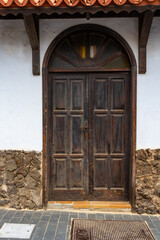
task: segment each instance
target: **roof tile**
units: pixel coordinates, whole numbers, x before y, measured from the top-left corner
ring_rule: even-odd
[[[64,5],[65,4],[68,6],[73,7],[79,5],[91,6],[95,4],[95,5],[99,5],[106,6],[110,4],[115,5],[120,5],[129,4],[127,5],[133,4],[138,5],[142,3],[143,3],[143,5],[150,5],[155,3],[152,3],[157,1],[155,0],[0,0],[0,7],[12,7],[12,4],[15,4],[20,7],[23,7],[28,5],[31,6],[31,5],[37,7],[41,6],[45,3],[49,4],[51,6],[56,7],[62,4]],[[145,1],[145,4],[144,3]]]

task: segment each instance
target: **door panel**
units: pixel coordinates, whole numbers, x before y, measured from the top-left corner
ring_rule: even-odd
[[[127,73],[81,74],[57,74],[51,75],[52,87],[52,131],[51,129],[52,139],[50,173],[50,200],[64,201],[65,200],[82,200],[86,199],[91,200],[124,200],[128,199],[128,175],[129,151],[128,145],[129,139],[129,132],[128,128],[129,124],[129,82]]]
[[[83,170],[84,172],[83,165],[83,159],[72,159],[71,164],[71,188],[83,188]]]
[[[57,153],[66,153],[67,145],[66,139],[67,131],[66,133],[67,117],[64,115],[58,115],[58,114],[54,116],[54,152]]]
[[[111,109],[113,110],[117,110],[119,109],[124,110],[124,86],[125,88],[124,83],[124,79],[111,79]]]
[[[72,115],[70,119],[70,132],[71,140],[70,145],[71,149],[70,150],[72,154],[77,153],[81,153],[85,152],[83,150],[83,139],[84,135],[81,129],[81,126],[83,126],[83,121],[84,123],[83,116],[79,115],[81,116],[74,116]]]
[[[103,109],[103,110],[108,109],[108,82],[107,80],[102,78],[103,79],[95,79],[95,104],[94,111],[98,110]]]
[[[112,158],[111,174],[111,187],[114,188],[120,188],[122,187],[124,183],[123,182],[123,173],[124,175],[123,163],[124,159],[114,158]]]
[[[52,86],[52,143],[51,152],[52,154],[50,168],[50,200],[67,200],[84,199],[88,193],[88,173],[89,171],[87,167],[88,165],[88,147],[87,143],[88,135],[88,126],[84,128],[86,123],[88,123],[88,81],[85,75],[79,75],[55,74],[51,76]]]
[[[91,109],[90,116],[91,121],[89,127],[91,128],[90,143],[92,150],[90,152],[90,178],[94,178],[94,180],[90,186],[91,200],[124,200],[128,198],[126,173],[125,172],[128,167],[128,153],[125,145],[128,141],[128,109],[129,102],[126,94],[129,93],[128,74],[118,73],[120,74],[100,74],[90,75],[91,98],[90,109]],[[94,146],[92,147],[92,138],[94,142]]]
[[[64,80],[57,81],[55,80],[53,84],[54,84],[53,90],[54,92],[53,96],[54,98],[53,102],[54,110],[66,110],[67,108],[67,82]]]
[[[95,189],[98,188],[106,188],[107,186],[107,167],[106,169],[107,163],[107,158],[96,158],[95,156],[94,162],[94,166],[95,170],[94,175],[94,183]]]
[[[111,116],[111,130],[112,128],[111,133],[111,153],[124,153],[124,117],[123,115],[115,114]]]
[[[66,159],[56,158],[58,159],[55,159],[56,176],[55,187],[56,188],[64,188],[68,187],[65,185],[67,184],[66,179],[67,172],[66,165]]]
[[[71,80],[71,110],[83,110],[83,80]]]
[[[107,145],[108,139],[108,115],[101,114],[95,114],[94,125],[94,135],[95,133],[94,140],[94,145],[95,153],[99,154],[104,153],[108,153],[108,149]]]

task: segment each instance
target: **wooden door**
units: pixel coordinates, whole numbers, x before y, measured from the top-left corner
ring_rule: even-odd
[[[50,200],[75,200],[87,198],[88,190],[88,182],[89,178],[88,175],[89,171],[88,166],[88,80],[87,75],[71,74],[73,75],[63,74],[55,74],[51,76],[52,86],[52,125],[51,130],[52,134],[51,140],[52,138],[50,169],[50,194],[49,196]]]
[[[129,152],[130,149],[128,136],[129,132],[129,89],[128,74],[119,73],[110,74],[98,74],[90,75],[90,80],[89,85],[91,90],[90,93],[90,126],[90,138],[89,142],[90,160],[90,199],[95,200],[124,200],[128,199],[128,192]]]
[[[128,174],[129,168],[128,164],[129,160],[128,130],[129,120],[129,85],[128,74],[121,73],[75,74],[57,74],[51,75],[52,87],[52,127],[51,131],[52,135],[52,139],[50,169],[50,193],[49,200],[82,200],[86,199],[91,200],[124,200],[128,199]]]

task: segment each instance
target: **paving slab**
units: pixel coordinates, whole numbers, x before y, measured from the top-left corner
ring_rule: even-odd
[[[0,209],[0,229],[4,223],[19,223],[24,224],[28,223],[31,224],[35,224],[35,228],[33,233],[31,236],[30,240],[69,240],[69,235],[71,223],[71,218],[94,219],[119,220],[138,221],[146,221],[150,228],[156,239],[156,240],[160,240],[160,215],[142,215],[130,213],[114,213],[116,212],[111,213],[96,211],[90,212],[92,211],[81,211],[79,210],[75,211],[67,210],[69,211],[59,210],[45,210],[47,211],[39,210],[35,211],[19,210],[15,211],[6,209]],[[0,238],[0,240],[18,240],[18,238],[13,239],[9,238]]]
[[[31,224],[22,224],[8,223],[4,223],[4,224],[0,230],[0,239],[3,238],[9,239],[7,238],[14,239],[30,239],[32,233],[35,227],[35,225]]]

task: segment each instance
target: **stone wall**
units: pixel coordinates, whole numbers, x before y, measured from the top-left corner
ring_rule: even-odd
[[[137,212],[142,213],[146,213],[150,214],[151,213],[153,214],[160,213],[160,149],[154,150],[147,149],[145,150],[141,149],[143,150],[138,150],[136,154],[137,173],[136,180],[136,208]]]
[[[35,209],[42,208],[42,171],[41,167],[42,161],[42,157],[41,152],[30,151],[30,152],[11,150],[9,151],[0,151],[0,207],[7,207],[20,209],[23,208]],[[136,157],[137,168],[136,185],[136,209],[138,213],[160,213],[160,149],[154,150],[147,149],[145,150],[137,150]]]
[[[36,209],[42,207],[41,198],[42,192],[41,175],[42,177],[41,170],[41,153],[33,151],[28,152],[22,151],[15,151],[0,151],[0,206],[2,206],[19,209],[23,208]]]

